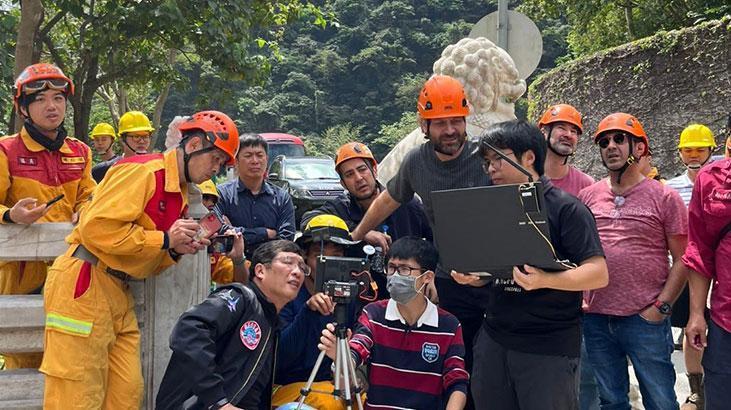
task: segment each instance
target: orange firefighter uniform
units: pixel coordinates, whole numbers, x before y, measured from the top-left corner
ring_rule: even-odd
[[[91,176],[91,151],[88,146],[75,138],[67,137],[64,143],[58,151],[50,151],[32,139],[24,127],[18,134],[0,138],[0,216],[5,213],[21,199],[29,197],[37,198],[39,205],[63,194],[64,198],[50,207],[46,213],[35,223],[54,222],[70,222],[74,213],[79,211],[89,198],[96,185]],[[27,294],[39,290],[45,281],[48,264],[44,262],[18,262],[0,261],[0,294]],[[6,356],[6,368],[38,367],[41,359],[41,353]]]
[[[44,294],[46,316],[44,360],[39,370],[46,374],[44,401],[45,408],[112,409],[136,409],[140,407],[143,388],[140,358],[140,333],[134,309],[134,301],[127,284],[129,278],[142,279],[155,274],[175,263],[168,251],[163,249],[165,233],[175,221],[185,215],[187,208],[187,186],[180,187],[177,163],[177,150],[162,154],[140,155],[121,160],[113,166],[97,189],[89,206],[82,214],[79,223],[67,239],[71,246],[50,268]]]
[[[223,254],[214,253],[214,254],[209,255],[211,266],[211,280],[218,285],[232,283],[234,280],[234,267],[231,258]]]

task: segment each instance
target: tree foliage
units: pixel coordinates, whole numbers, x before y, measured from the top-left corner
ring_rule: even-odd
[[[306,1],[290,0],[235,2],[216,0],[183,1],[167,0],[156,0],[132,2],[121,2],[117,0],[57,0],[44,2],[45,17],[35,40],[42,43],[43,58],[59,65],[75,81],[76,93],[70,100],[74,110],[73,118],[76,137],[85,137],[93,104],[99,90],[115,83],[120,87],[145,86],[153,99],[173,83],[185,85],[186,80],[178,71],[169,57],[171,50],[176,50],[183,59],[208,64],[219,78],[240,80],[250,84],[262,82],[268,76],[272,62],[279,58],[279,41],[285,33],[286,25],[306,16],[310,24],[326,25],[324,17],[318,8]]]
[[[726,0],[611,0],[607,1],[591,0],[584,1],[566,0],[524,0],[518,9],[531,17],[540,21],[552,21],[566,24],[568,28],[566,39],[573,58],[651,35],[661,30],[670,30],[690,26],[709,19],[719,18],[731,12],[731,4]]]

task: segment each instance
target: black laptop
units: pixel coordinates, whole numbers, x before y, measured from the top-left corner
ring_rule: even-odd
[[[512,267],[526,264],[550,271],[562,271],[576,267],[571,262],[558,260],[551,244],[542,182],[523,183],[438,191],[432,191],[431,196],[435,222],[434,232],[439,251],[441,264],[447,271],[454,270],[464,273],[471,272],[486,276],[503,277],[512,277]]]

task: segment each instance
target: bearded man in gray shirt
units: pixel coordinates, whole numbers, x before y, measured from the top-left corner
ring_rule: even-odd
[[[419,95],[417,106],[420,126],[428,141],[424,144],[411,150],[405,157],[397,173],[387,185],[387,189],[378,196],[352,234],[353,240],[361,240],[383,246],[388,239],[385,234],[372,230],[400,206],[413,198],[417,193],[422,199],[428,219],[433,229],[434,219],[431,197],[432,191],[483,186],[491,184],[482,167],[482,160],[478,152],[478,144],[467,140],[466,123],[469,108],[463,86],[459,81],[449,76],[435,75],[426,81]],[[436,282],[440,306],[456,316],[462,325],[465,347],[466,368],[470,371],[472,362],[472,342],[482,322],[484,309],[484,289],[457,284],[442,267],[438,267]]]

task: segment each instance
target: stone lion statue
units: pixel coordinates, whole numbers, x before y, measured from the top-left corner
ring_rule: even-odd
[[[469,137],[478,137],[484,129],[495,123],[515,119],[514,102],[526,92],[526,81],[521,79],[513,61],[509,54],[484,37],[478,38],[465,38],[454,44],[447,46],[433,66],[434,74],[451,76],[459,80],[464,86],[470,108],[470,114],[467,118],[467,132]],[[395,175],[405,154],[413,148],[426,141],[425,137],[420,128],[416,128],[396,145],[379,164],[379,181],[385,184]]]

